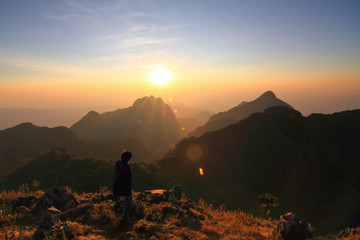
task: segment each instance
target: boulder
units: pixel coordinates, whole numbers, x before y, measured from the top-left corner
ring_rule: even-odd
[[[65,211],[78,205],[78,201],[77,200],[73,194],[68,192],[69,191],[65,188],[61,188],[55,187],[44,193],[44,194],[39,200],[36,208],[39,209],[46,209],[52,206],[62,211]]]
[[[181,200],[182,192],[181,186],[177,185],[175,186],[170,190],[164,192],[163,194],[163,198],[168,201],[175,201],[173,202],[179,201]]]
[[[59,225],[61,222],[60,218],[61,212],[57,209],[54,207],[49,207],[43,216],[40,223],[39,228],[42,229],[52,229],[52,226],[57,225]]]
[[[280,235],[281,238],[285,240],[303,240],[310,239],[314,234],[315,228],[310,225],[310,224],[300,220],[299,219],[296,214],[290,212],[286,214],[281,216],[280,215],[280,220],[277,227],[277,230]]]
[[[42,239],[41,240],[45,238],[51,234],[53,229],[51,228],[56,225],[60,225],[61,223],[60,217],[61,213],[59,210],[54,207],[51,207],[47,209],[45,213],[42,217],[39,227],[35,232],[33,238],[33,239],[38,240]]]

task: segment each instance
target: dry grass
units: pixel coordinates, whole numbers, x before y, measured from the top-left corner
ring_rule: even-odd
[[[185,198],[178,202],[174,203],[170,202],[152,203],[146,199],[142,201],[136,201],[137,207],[135,212],[131,217],[131,224],[127,226],[120,225],[121,213],[115,213],[113,209],[115,203],[111,200],[107,200],[100,203],[94,203],[92,209],[87,214],[63,221],[60,226],[54,226],[53,235],[48,239],[76,239],[80,240],[91,239],[97,240],[120,239],[149,239],[153,236],[160,240],[172,239],[177,240],[183,239],[210,240],[220,239],[225,240],[252,239],[256,240],[267,239],[275,239],[273,233],[278,222],[254,217],[253,215],[238,211],[229,211],[223,206],[215,208],[201,200],[197,203],[192,202]],[[42,214],[23,214],[16,212],[11,209],[11,201],[15,198],[20,196],[33,195],[41,196],[43,193],[39,191],[6,191],[0,192],[0,239],[31,239],[39,224]],[[351,230],[344,232],[342,236],[337,235],[333,236],[318,237],[319,240],[346,239],[360,239],[360,227],[359,229]],[[164,216],[163,209],[167,207],[183,213],[184,217],[179,217],[178,213],[170,214]],[[94,194],[90,193],[78,195],[74,193],[75,197],[80,201]],[[109,193],[104,190],[104,194]]]
[[[273,222],[265,219],[257,218],[250,214],[245,213],[240,211],[230,211],[226,210],[225,206],[220,206],[217,210],[210,206],[212,205],[207,205],[203,200],[199,200],[199,205],[203,211],[210,215],[204,222],[203,220],[202,232],[219,239],[271,239],[273,231],[276,227],[277,222]]]

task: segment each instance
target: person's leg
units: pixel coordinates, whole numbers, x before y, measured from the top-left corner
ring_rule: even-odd
[[[130,215],[133,202],[132,197],[132,195],[128,196],[124,196],[124,205],[123,209],[124,221],[129,221],[129,219]]]

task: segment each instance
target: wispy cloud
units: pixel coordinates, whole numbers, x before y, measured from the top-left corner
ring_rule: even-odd
[[[139,46],[150,45],[156,45],[163,44],[176,41],[180,39],[174,38],[160,38],[142,37],[135,37],[133,38],[129,38],[122,41],[121,47],[124,48],[131,48]]]
[[[82,32],[82,36],[86,40],[88,45],[93,46],[88,51],[95,51],[98,53],[103,51],[109,53],[110,57],[118,54],[122,51],[139,47],[143,48],[147,46],[169,44],[180,40],[180,38],[174,34],[173,30],[179,29],[184,26],[180,24],[168,24],[166,25],[159,23],[162,16],[153,13],[140,10],[134,12],[130,6],[131,1],[107,2],[92,3],[84,1],[65,0],[61,7],[49,12],[45,17],[54,20],[68,24]]]
[[[71,66],[73,65],[68,65],[61,63],[52,62],[46,61],[41,61],[26,59],[0,59],[0,64],[5,65],[16,67],[32,71],[43,72],[47,73],[60,74],[84,74],[89,72],[89,71],[83,68],[77,67]]]
[[[130,26],[128,28],[130,32],[139,32],[143,31],[146,32],[151,32],[153,33],[159,31],[165,31],[177,29],[182,28],[183,26],[179,24],[167,26],[159,26],[155,24],[148,25],[138,24],[134,24]]]

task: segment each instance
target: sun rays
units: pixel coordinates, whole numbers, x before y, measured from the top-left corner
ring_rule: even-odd
[[[172,79],[172,75],[171,71],[166,68],[165,67],[160,65],[157,65],[152,67],[152,71],[150,74],[150,80],[155,86],[160,87],[165,87]]]

